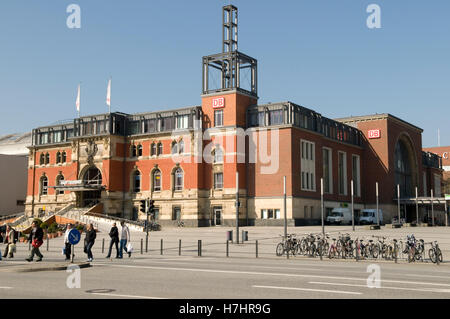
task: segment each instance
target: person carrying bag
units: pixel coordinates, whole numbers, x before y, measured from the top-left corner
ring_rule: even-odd
[[[38,256],[37,262],[43,261],[42,260],[43,256],[39,250],[39,248],[43,243],[43,238],[44,234],[43,230],[39,226],[36,220],[32,222],[32,227],[31,232],[28,238],[28,242],[30,242],[33,248],[32,249],[30,255],[26,260],[30,263],[33,259],[35,254]]]
[[[14,229],[11,228],[10,225],[7,225],[3,243],[7,246],[6,247],[3,256],[5,259],[8,255],[9,258],[13,258],[16,251],[16,247],[15,242],[16,244],[16,238]]]

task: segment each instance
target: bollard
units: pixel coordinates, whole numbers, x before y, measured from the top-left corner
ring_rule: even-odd
[[[160,250],[160,254],[163,255],[163,239],[161,239],[161,245]]]
[[[287,259],[289,259],[289,246],[287,241],[286,240],[285,246]]]
[[[146,247],[145,250],[147,254],[148,251],[148,234],[146,237]]]
[[[233,243],[233,231],[231,230],[232,231],[227,231],[227,241],[232,241]]]
[[[200,240],[198,240],[198,256],[201,257],[202,255],[202,241]]]
[[[179,239],[179,256],[181,256],[181,239]]]
[[[47,245],[46,250],[49,251],[49,238],[47,235]]]
[[[105,240],[103,237],[102,244],[102,255],[104,252]]]
[[[226,244],[226,257],[229,257],[229,242],[227,239]]]
[[[257,239],[255,243],[256,245],[255,244],[256,251],[256,258],[258,258],[258,241]]]
[[[74,258],[75,254],[74,253],[74,249],[75,245],[71,245],[71,263],[75,262],[74,261]]]
[[[140,246],[141,250],[141,256],[143,253],[143,238],[141,238],[141,248]]]

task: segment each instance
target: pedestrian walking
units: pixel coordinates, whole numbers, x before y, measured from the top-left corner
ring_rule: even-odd
[[[111,256],[112,248],[114,244],[116,248],[116,258],[119,258],[120,255],[119,250],[119,245],[118,247],[119,241],[119,232],[115,222],[114,222],[111,229],[109,233],[109,235],[111,239],[109,247],[109,250],[107,255],[106,258],[110,258]]]
[[[88,258],[88,262],[92,262],[93,261],[92,246],[94,245],[96,237],[96,232],[94,228],[92,223],[91,222],[88,226],[84,243],[84,252],[87,254]]]
[[[71,259],[71,250],[72,246],[70,242],[69,241],[69,234],[72,229],[72,224],[68,223],[70,224],[67,224],[66,230],[64,238],[64,242],[65,246],[64,248],[65,260],[67,261]]]
[[[121,232],[120,249],[120,253],[119,258],[123,258],[123,250],[128,253],[129,257],[131,257],[131,251],[128,251],[127,246],[127,244],[130,240],[130,232],[128,226],[123,222],[125,221],[121,221],[121,228],[122,226]]]
[[[14,229],[9,225],[6,226],[6,231],[4,237],[3,243],[7,246],[5,246],[5,252],[4,250],[3,256],[5,259],[8,255],[9,258],[13,258],[16,247],[16,234]]]
[[[32,246],[31,252],[29,257],[26,260],[29,262],[33,261],[34,255],[38,256],[37,262],[43,261],[42,260],[43,256],[39,250],[39,247],[42,246],[44,233],[41,227],[39,226],[37,221],[33,221],[31,227],[32,227],[31,232],[28,238],[28,242],[30,242]]]

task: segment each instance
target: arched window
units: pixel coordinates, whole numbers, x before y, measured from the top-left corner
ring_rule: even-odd
[[[137,147],[137,156],[142,156],[143,152],[143,149],[141,144],[140,143]]]
[[[50,160],[50,156],[49,153],[46,153],[45,156],[45,164],[49,164]]]
[[[171,145],[171,149],[172,155],[177,154],[178,152],[178,143],[175,141],[173,141]]]
[[[57,176],[56,183],[57,186],[60,186],[62,181],[64,181],[64,176],[61,174]],[[57,195],[59,195],[64,194],[64,190],[60,189],[57,190]]]
[[[58,151],[56,155],[56,163],[61,163],[61,153]]]
[[[151,146],[151,156],[153,156],[157,155],[157,148],[155,143],[152,143]]]
[[[48,178],[46,176],[42,176],[40,182],[40,191],[41,195],[47,195],[48,193]]]
[[[177,168],[174,173],[174,189],[175,191],[179,191],[183,189],[183,172],[181,168]]]
[[[137,149],[136,145],[132,145],[132,149],[131,154],[132,157],[136,157],[137,155]]]
[[[39,163],[40,165],[44,165],[45,163],[45,155],[43,153],[40,155],[40,159]]]
[[[159,142],[157,148],[157,155],[162,155],[163,153],[163,146],[161,142]]]
[[[413,184],[412,177],[413,173],[412,156],[407,144],[404,140],[399,140],[396,145],[394,154],[395,166],[395,184],[400,186],[401,196],[412,196],[413,192]]]
[[[62,155],[62,163],[65,163],[67,159],[66,156],[67,158],[66,153],[67,152],[63,152]]]
[[[132,187],[132,191],[136,193],[141,191],[141,175],[139,171],[137,169],[133,174],[132,181],[133,185]]]
[[[178,150],[180,154],[184,153],[184,142],[182,139],[178,144]]]
[[[92,166],[88,168],[88,170],[84,173],[83,180],[84,182],[89,185],[101,185],[102,183],[102,175],[100,171],[97,167],[93,166]]]
[[[214,155],[213,153],[214,159],[214,163],[223,163],[223,152],[221,148],[219,147],[217,147],[214,151]]]
[[[157,192],[161,191],[161,173],[158,169],[153,172],[152,181],[152,183],[153,191]]]

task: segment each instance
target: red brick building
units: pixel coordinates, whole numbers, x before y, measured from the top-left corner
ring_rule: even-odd
[[[447,194],[450,194],[450,146],[444,146],[442,147],[436,147],[424,148],[425,151],[428,152],[434,153],[442,158],[442,166],[444,171],[443,174],[443,178],[444,182],[443,189],[442,191]]]
[[[157,208],[156,217],[161,224],[176,224],[179,219],[190,226],[230,225],[236,222],[236,173],[239,173],[239,222],[246,225],[282,225],[284,195],[283,176],[286,176],[286,203],[289,225],[318,224],[321,213],[321,177],[324,182],[324,205],[327,213],[334,207],[350,205],[351,197],[351,182],[354,181],[354,201],[356,210],[375,207],[375,182],[379,183],[380,196],[379,200],[387,221],[397,213],[396,184],[400,185],[402,199],[413,198],[417,187],[420,195],[432,188],[436,189],[434,176],[442,176],[442,165],[438,156],[422,151],[421,129],[389,114],[381,114],[332,120],[312,110],[291,102],[258,105],[257,82],[257,60],[237,51],[237,8],[226,5],[224,12],[222,53],[203,57],[203,85],[201,105],[169,111],[135,114],[113,113],[80,117],[68,123],[34,129],[28,169],[28,190],[26,208],[28,214],[37,214],[43,210],[57,211],[68,205],[80,208],[94,206],[103,213],[132,219],[145,218],[139,212],[139,200],[152,197]],[[405,200],[401,213],[409,220],[413,219],[411,209]],[[250,79],[249,83],[240,80],[244,76]],[[211,83],[220,83],[216,88]]]

